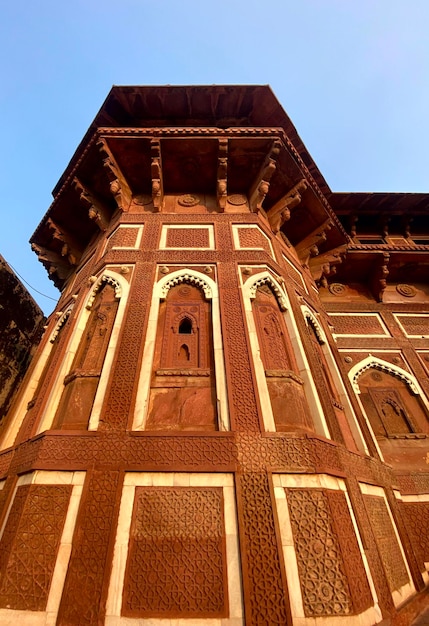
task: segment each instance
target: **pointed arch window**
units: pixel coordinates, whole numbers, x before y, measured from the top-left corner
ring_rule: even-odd
[[[160,303],[149,399],[149,407],[146,428],[150,430],[216,430],[218,423],[214,365],[211,300],[206,299],[204,289],[199,285],[183,282],[170,287],[164,301]]]

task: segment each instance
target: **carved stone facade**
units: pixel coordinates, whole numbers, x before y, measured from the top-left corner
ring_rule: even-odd
[[[222,626],[313,626],[317,622],[341,626],[410,623],[429,581],[428,525],[429,479],[427,442],[429,438],[429,302],[427,230],[427,197],[423,194],[335,194],[329,188],[269,87],[114,87],[54,191],[54,201],[32,238],[32,246],[62,292],[36,355],[6,418],[0,449],[0,621],[63,626],[203,625]],[[414,218],[407,228],[400,215]],[[392,214],[388,229],[381,217]]]

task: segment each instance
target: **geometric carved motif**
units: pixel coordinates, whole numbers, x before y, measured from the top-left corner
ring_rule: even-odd
[[[416,316],[402,315],[398,314],[397,317],[401,325],[404,329],[408,336],[421,336],[429,334],[429,315],[420,315]]]
[[[167,231],[167,235],[166,246],[170,248],[210,248],[209,231],[207,227],[197,228],[181,229],[170,226]]]
[[[260,431],[260,422],[256,402],[254,381],[251,368],[244,324],[237,277],[235,269],[229,264],[219,265],[219,286],[223,292],[222,303],[223,307],[221,311],[225,327],[229,329],[224,344],[227,372],[233,372],[230,382],[232,400],[230,408],[232,425],[238,431]]]
[[[270,243],[262,232],[256,227],[250,227],[246,228],[244,227],[238,229],[238,232],[240,248],[262,248],[271,255],[271,250]]]
[[[335,328],[334,334],[339,335],[343,334],[358,335],[387,335],[382,325],[378,315],[340,315],[330,316]]]
[[[249,610],[246,624],[255,626],[270,625],[279,625],[286,626],[289,622],[287,615],[287,606],[278,547],[272,500],[268,476],[264,471],[260,473],[246,474],[239,476],[238,485],[240,498],[238,504],[242,511],[243,527],[243,536],[241,549],[242,559],[247,566],[246,570],[247,575],[244,580],[244,588],[249,604]]]
[[[429,502],[402,502],[401,507],[402,513],[407,531],[411,541],[417,560],[421,572],[426,571],[425,563],[429,562]]]
[[[404,585],[409,583],[409,578],[392,524],[384,499],[381,497],[369,495],[364,495],[365,506],[368,514],[372,530],[374,534],[378,549],[383,565],[390,590],[392,592],[399,589]]]
[[[318,490],[300,489],[292,489],[287,491],[287,499],[289,504],[291,524],[298,563],[305,615],[310,616],[335,615],[347,615],[353,613],[354,609],[339,541],[335,531],[326,493]]]
[[[111,472],[95,470],[87,474],[75,531],[74,542],[66,578],[57,622],[57,626],[92,626],[103,621],[102,591],[107,562],[110,535],[115,523],[116,499],[120,478],[120,471]]]
[[[135,248],[137,241],[137,237],[139,233],[139,229],[134,227],[134,228],[129,227],[121,226],[114,232],[108,240],[108,247],[109,251],[112,247],[125,248]]]
[[[123,615],[138,617],[222,617],[227,615],[225,536],[223,513],[223,497],[222,488],[186,488],[141,487],[136,489],[136,493],[131,531],[124,597],[122,611]]]
[[[15,609],[39,611],[45,610],[59,546],[71,493],[71,485],[26,485],[18,488],[1,542],[7,549],[1,553],[0,566],[2,577],[0,588],[0,606]]]

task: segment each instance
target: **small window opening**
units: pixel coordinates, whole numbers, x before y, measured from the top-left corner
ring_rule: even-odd
[[[178,333],[181,334],[192,334],[192,323],[190,319],[188,318],[184,318],[181,322],[179,326]]]
[[[179,351],[179,361],[183,362],[185,361],[189,361],[190,359],[190,352],[188,347],[186,344],[182,344]]]

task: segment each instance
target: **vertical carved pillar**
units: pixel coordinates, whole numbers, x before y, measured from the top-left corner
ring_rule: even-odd
[[[109,389],[105,412],[101,414],[99,430],[125,430],[132,405],[134,388],[137,383],[140,364],[141,349],[144,341],[154,278],[154,264],[147,262],[141,263],[137,262],[129,297],[129,301],[123,328],[121,341],[112,368],[112,382]],[[146,225],[142,248],[149,251],[155,249],[158,235],[158,223],[151,222]]]
[[[118,471],[111,472],[95,470],[88,472],[77,523],[70,560],[57,622],[57,626],[93,626],[104,622],[107,589],[111,568],[109,548],[115,534],[122,481],[122,474]]]
[[[237,274],[234,266],[226,263],[218,267],[221,309],[224,329],[223,334],[226,366],[229,383],[228,387],[230,396],[230,411],[232,428],[237,430],[260,431],[261,425],[255,391],[256,386],[249,355],[250,350],[243,317],[244,313],[241,300]]]
[[[284,626],[292,623],[283,572],[280,557],[281,546],[277,536],[274,508],[274,501],[271,495],[268,475],[263,471],[237,476],[237,488],[242,562],[243,570],[243,581],[245,600],[245,622],[247,626],[266,625],[266,624]]]

